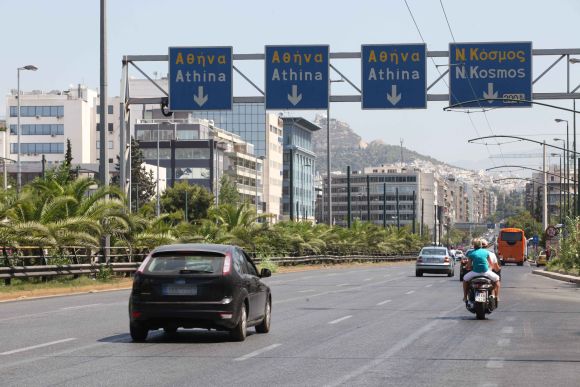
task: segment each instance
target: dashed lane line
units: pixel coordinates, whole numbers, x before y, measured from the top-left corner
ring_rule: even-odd
[[[68,339],[64,339],[45,343],[27,347],[22,348],[4,352],[0,353],[0,355],[9,355],[22,352],[31,350],[45,347],[53,345],[71,341],[76,340],[76,338],[66,338]]]
[[[261,354],[274,349],[280,346],[282,344],[278,343],[277,343],[252,352],[242,356],[234,359],[234,361],[243,361],[257,356]]]
[[[343,321],[348,319],[352,317],[352,315],[347,315],[349,316],[345,316],[329,322],[328,324],[336,324]]]
[[[376,304],[378,306],[380,306],[391,302],[390,298],[389,300],[382,301]]]
[[[486,368],[490,368],[494,369],[503,368],[505,358],[490,358],[487,363],[486,366]]]
[[[507,326],[503,328],[502,329],[501,333],[504,334],[513,334],[514,330],[514,328],[510,326]]]
[[[409,295],[414,293],[416,291],[412,290],[405,293],[405,294]]]
[[[511,339],[507,338],[500,338],[497,343],[498,346],[500,346],[504,347],[509,345],[511,341]]]

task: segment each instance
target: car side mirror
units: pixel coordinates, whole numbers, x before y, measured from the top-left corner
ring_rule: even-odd
[[[271,272],[270,270],[266,268],[262,268],[260,272],[260,277],[263,278],[271,277]]]

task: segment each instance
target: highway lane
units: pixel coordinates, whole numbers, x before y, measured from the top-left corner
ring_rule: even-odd
[[[530,274],[530,267],[504,267],[504,291],[500,308],[486,321],[478,321],[462,306],[459,277],[432,276],[414,277],[414,266],[402,264],[394,266],[320,270],[276,275],[268,280],[274,296],[272,331],[266,335],[251,334],[244,343],[229,342],[225,333],[201,331],[180,331],[176,337],[169,337],[160,332],[151,332],[147,343],[132,343],[128,334],[127,291],[89,294],[0,304],[0,384],[9,385],[312,385],[465,386],[469,377],[477,386],[552,385],[574,384],[580,363],[580,291],[570,285]]]

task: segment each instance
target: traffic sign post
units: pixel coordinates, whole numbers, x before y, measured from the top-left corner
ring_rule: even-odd
[[[169,47],[169,111],[218,110],[231,110],[233,98],[233,62],[232,47]]]
[[[389,45],[361,45],[362,109],[394,109],[427,108],[426,75],[426,44],[391,44]]]
[[[499,42],[497,43],[451,43],[449,47],[449,70],[450,86],[449,97],[450,105],[463,108],[486,107],[530,107],[532,98],[532,42]],[[483,99],[494,99],[487,101],[475,101]],[[475,102],[465,103],[469,101]]]
[[[266,93],[265,104],[266,109],[292,110],[297,109],[327,109],[329,102],[329,45],[313,45],[311,46],[265,46],[265,77]]]

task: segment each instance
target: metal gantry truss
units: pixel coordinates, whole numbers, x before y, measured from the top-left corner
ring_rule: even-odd
[[[122,107],[120,117],[121,124],[120,137],[120,158],[126,162],[120,162],[120,177],[121,187],[127,194],[131,203],[130,191],[126,188],[130,185],[130,161],[128,157],[130,153],[130,105],[155,105],[166,106],[168,98],[168,92],[154,79],[139,67],[136,63],[145,62],[168,62],[168,55],[125,55],[122,60],[122,76],[121,99]],[[552,71],[562,60],[566,59],[566,84],[562,86],[562,90],[554,92],[536,92],[532,94],[534,100],[571,100],[580,99],[580,85],[572,87],[570,73],[571,56],[580,54],[580,48],[574,49],[533,49],[531,54],[535,57],[555,57],[552,63],[532,81],[533,85],[537,84],[544,76]],[[352,87],[356,93],[352,94],[329,94],[329,102],[340,102],[361,103],[362,94],[361,88],[334,65],[341,60],[361,59],[361,52],[331,52],[328,57],[334,63],[329,63],[330,68]],[[133,67],[159,90],[159,96],[151,97],[132,96],[130,92],[129,81],[129,66]],[[233,103],[265,103],[265,92],[251,78],[247,76],[234,64],[233,69],[257,91],[259,95],[253,96],[233,96]],[[437,78],[430,83],[427,88],[427,101],[449,102],[449,93],[428,93],[435,86],[440,83],[449,72],[449,67],[443,72],[437,71]],[[256,53],[254,54],[233,54],[233,61],[265,61],[265,53]],[[441,66],[434,63],[435,58],[449,58],[449,51],[427,51],[427,57],[432,60],[436,67]]]

